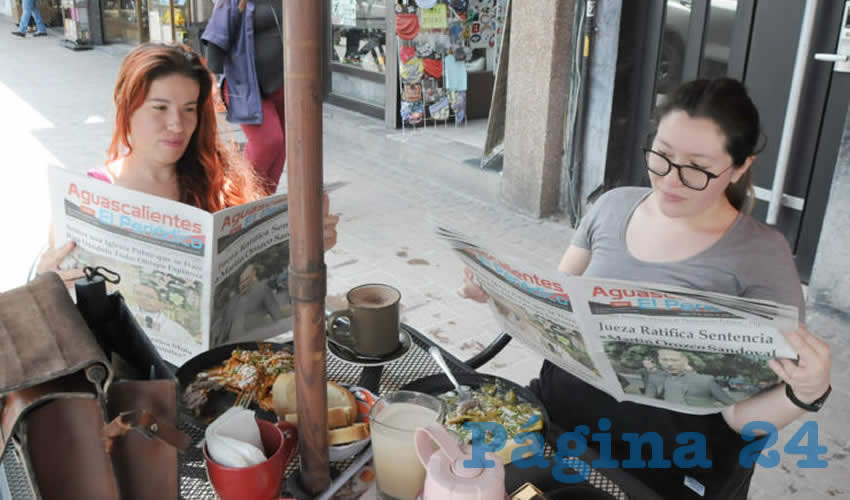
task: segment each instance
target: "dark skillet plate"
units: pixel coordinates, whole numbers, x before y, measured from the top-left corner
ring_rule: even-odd
[[[202,406],[200,417],[183,404],[183,395],[187,387],[196,380],[197,374],[211,369],[221,364],[230,358],[234,349],[251,350],[259,350],[259,346],[263,345],[276,352],[283,350],[294,353],[292,342],[287,343],[265,342],[240,342],[218,346],[210,350],[199,354],[189,360],[177,369],[176,375],[179,385],[179,410],[204,425],[209,423],[235,404],[238,394],[224,389],[207,392],[208,401]],[[264,410],[254,401],[249,407],[256,411],[257,417],[272,421],[277,421],[277,416],[272,412]]]
[[[527,388],[506,379],[492,375],[482,374],[468,374],[454,373],[461,386],[467,386],[473,389],[478,389],[481,385],[493,384],[505,391],[513,389],[518,398],[537,407],[541,414],[543,421],[543,428],[541,432],[544,436],[549,427],[549,419],[548,414],[539,399]],[[455,390],[453,385],[444,374],[437,374],[418,379],[405,385],[402,390],[416,391],[437,396]]]
[[[518,398],[537,407],[541,414],[543,422],[543,429],[539,431],[544,437],[550,426],[548,414],[540,401],[529,389],[509,380],[492,375],[482,374],[468,374],[454,373],[460,385],[476,389],[483,385],[494,384],[504,391],[513,389]],[[546,473],[544,478],[551,479],[551,471],[547,469],[540,469],[536,467],[521,469],[512,463],[505,465],[507,491],[512,491],[526,482],[533,482],[536,486],[541,478],[534,475]],[[437,396],[456,389],[444,374],[438,374],[425,377],[414,381],[401,388],[404,390],[417,391]]]

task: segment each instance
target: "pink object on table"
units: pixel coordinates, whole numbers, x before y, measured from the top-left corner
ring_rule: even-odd
[[[415,440],[417,454],[426,471],[424,486],[420,498],[424,500],[504,500],[508,498],[505,488],[505,474],[503,462],[496,454],[489,452],[485,454],[486,459],[495,461],[495,466],[488,468],[470,468],[463,465],[464,461],[471,459],[471,454],[463,452],[455,440],[444,427],[438,424],[432,424],[416,431]],[[438,447],[436,451],[432,448],[435,442]]]

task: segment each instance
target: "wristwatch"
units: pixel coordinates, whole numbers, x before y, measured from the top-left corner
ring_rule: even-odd
[[[786,384],[786,394],[787,396],[793,404],[800,408],[810,412],[818,412],[823,406],[828,397],[831,392],[831,384],[825,393],[820,397],[811,403],[806,403],[799,400],[794,393],[790,385]]]

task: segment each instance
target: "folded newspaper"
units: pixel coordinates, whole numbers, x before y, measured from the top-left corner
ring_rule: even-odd
[[[101,266],[119,274],[121,279],[117,285],[138,322],[166,360],[179,366],[195,355],[217,345],[231,342],[265,339],[290,330],[292,312],[288,288],[289,243],[290,239],[287,194],[275,194],[253,202],[212,213],[181,203],[114,185],[58,167],[50,167],[49,180],[55,245],[60,245],[69,240],[76,241],[76,249],[62,264],[62,269]],[[338,188],[341,182],[325,186],[326,192]]]
[[[509,262],[480,247],[461,234],[439,227],[438,236],[448,241],[464,263],[471,269],[477,282],[489,296],[488,302],[505,331],[559,367],[616,398],[693,414],[710,414],[778,383],[778,379],[766,362],[777,357],[796,359],[797,354],[780,332],[796,329],[798,308],[771,302],[657,284],[578,277],[555,271],[541,271],[528,264]]]

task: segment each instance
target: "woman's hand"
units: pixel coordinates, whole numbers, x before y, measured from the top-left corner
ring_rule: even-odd
[[[796,397],[803,402],[810,403],[821,397],[828,390],[830,383],[831,358],[829,345],[811,334],[804,326],[800,325],[797,330],[783,333],[790,344],[798,353],[800,359],[796,361],[788,359],[777,359],[769,361],[770,368],[788,385],[792,388]]]
[[[811,403],[825,394],[830,384],[830,350],[828,345],[813,335],[800,324],[797,330],[783,334],[800,357],[796,362],[788,359],[775,359],[768,362],[769,367],[787,384],[792,388],[796,397],[805,403]],[[754,421],[766,421],[780,430],[804,414],[805,410],[799,408],[788,399],[784,386],[780,384],[774,388],[764,391],[724,409],[722,413],[725,420],[731,428],[740,433],[745,426]],[[763,434],[762,430],[756,430],[756,434]]]
[[[64,282],[69,289],[77,279],[82,278],[84,274],[82,269],[78,269],[60,270],[59,266],[66,257],[74,250],[76,246],[75,242],[71,241],[58,248],[51,247],[44,252],[39,260],[36,268],[37,274],[49,272],[56,272]]]
[[[461,297],[483,303],[487,302],[489,295],[475,282],[473,273],[471,269],[467,267],[464,270],[464,286],[458,290],[458,293]]]
[[[336,227],[339,221],[340,217],[338,214],[329,214],[329,198],[326,192],[323,196],[323,232],[324,250],[327,251],[334,247],[337,242],[337,232]]]

